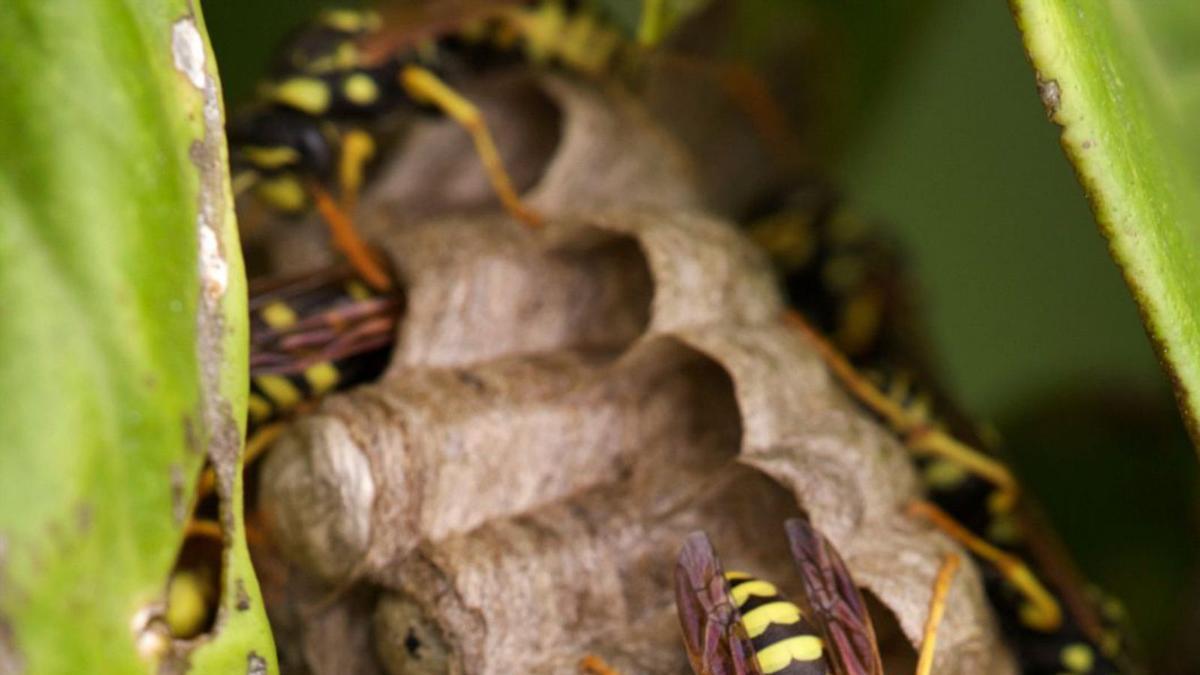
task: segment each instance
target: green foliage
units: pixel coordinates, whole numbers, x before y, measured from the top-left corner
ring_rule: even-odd
[[[1200,559],[1193,535],[1199,525],[1194,505],[1200,502],[1200,484],[1196,479],[1194,454],[1166,387],[1147,390],[1123,386],[1108,390],[1064,391],[1027,400],[1023,409],[1003,419],[1006,447],[1025,488],[1038,496],[1040,504],[1087,577],[1124,602],[1145,653],[1161,659],[1150,672],[1185,672],[1196,669],[1195,657],[1183,644],[1172,644],[1187,633],[1177,628],[1187,625],[1194,599],[1178,590],[1188,585]]]
[[[229,196],[217,80],[197,8],[186,0],[9,0],[0,15],[0,123],[5,139],[0,158],[0,355],[0,439],[0,623],[0,671],[17,664],[34,673],[145,672],[151,667],[136,650],[135,615],[160,600],[191,506],[196,473],[210,450],[232,463],[239,452],[247,376],[245,285]],[[219,635],[191,658],[195,669],[244,672],[252,650],[273,670],[273,648],[242,535],[240,504],[225,503],[222,510],[234,532]],[[240,485],[228,480],[224,493],[240,495]]]
[[[1013,0],[1012,6],[1034,66],[1048,114],[1062,129],[1061,142],[1090,198],[1095,214],[1142,312],[1143,319],[1176,388],[1176,392],[1195,439],[1200,412],[1200,256],[1200,132],[1194,123],[1200,113],[1200,94],[1194,84],[1200,69],[1200,7],[1197,3],[1070,0],[1052,2]]]
[[[904,65],[935,10],[946,4],[946,0],[908,0],[902,3],[846,2],[842,0],[806,0],[799,2],[780,2],[776,0],[737,0],[734,52],[754,63],[769,64],[781,53],[788,54],[807,91],[803,122],[812,127],[805,132],[814,156],[823,162],[839,159],[846,143],[872,119],[881,98],[891,85],[897,70]]]

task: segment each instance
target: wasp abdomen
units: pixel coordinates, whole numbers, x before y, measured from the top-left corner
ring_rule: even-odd
[[[753,645],[757,662],[764,675],[815,675],[828,673],[823,643],[815,628],[797,605],[784,598],[773,584],[741,572],[728,572],[725,576],[729,583],[732,600],[741,615],[740,622]]]

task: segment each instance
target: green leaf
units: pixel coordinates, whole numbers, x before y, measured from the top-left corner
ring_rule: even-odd
[[[1012,0],[1012,7],[1038,78],[1039,88],[1050,118],[1062,127],[1061,142],[1091,201],[1098,222],[1140,308],[1149,333],[1172,382],[1194,440],[1200,440],[1200,265],[1200,128],[1194,123],[1200,116],[1200,4],[1192,2],[1146,2],[1139,0]]]
[[[811,44],[805,57],[813,62],[806,72],[820,104],[813,123],[819,126],[812,138],[822,156],[837,157],[844,149],[844,144],[870,122],[879,108],[880,99],[920,38],[929,32],[924,29],[946,0],[909,0],[899,3],[868,3],[837,0],[808,0],[802,4],[813,15],[810,21],[812,26],[803,37]],[[793,3],[781,3],[770,0],[745,0],[742,7],[770,6],[776,14]]]
[[[196,671],[245,672],[252,661],[274,671],[274,650],[242,533],[238,463],[248,374],[245,284],[229,192],[219,88],[198,7],[186,0],[6,0],[0,17],[0,246],[0,440],[0,670],[36,673],[146,672],[155,666],[138,652],[138,622],[158,610],[194,496],[195,476],[207,455],[218,461],[227,544],[225,582],[216,635],[186,656]]]

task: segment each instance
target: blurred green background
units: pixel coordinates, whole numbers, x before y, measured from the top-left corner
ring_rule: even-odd
[[[1134,305],[1096,227],[1080,187],[1058,144],[1058,129],[1047,120],[1017,30],[1003,2],[943,2],[925,18],[833,170],[864,211],[889,220],[908,247],[930,323],[931,336],[950,383],[970,412],[998,424],[1020,475],[1042,503],[1089,577],[1125,598],[1144,641],[1156,658],[1155,672],[1200,672],[1191,634],[1196,633],[1198,530],[1195,458]]]
[[[993,416],[1028,397],[1031,388],[1069,380],[1155,387],[1163,380],[1134,306],[1092,220],[1088,206],[1057,141],[1057,128],[1046,120],[1013,20],[1002,3],[946,3],[930,16],[899,68],[835,171],[865,211],[883,215],[898,228],[908,243],[933,323],[933,333],[953,384],[968,408]]]
[[[902,9],[818,0],[806,3],[747,0],[747,12],[783,10],[810,17],[813,5],[837,17],[855,50],[845,71],[858,80],[847,98],[855,108],[833,135],[830,170],[863,212],[891,222],[903,239],[920,286],[932,338],[948,379],[967,410],[995,423],[1007,440],[1017,470],[1038,498],[1089,576],[1125,599],[1158,672],[1200,672],[1200,646],[1190,636],[1200,630],[1200,591],[1197,554],[1200,548],[1196,457],[1182,429],[1174,403],[1129,296],[1043,110],[1011,16],[1003,2],[914,1]],[[244,100],[278,39],[324,4],[313,0],[247,3],[209,0],[204,7],[229,101]]]

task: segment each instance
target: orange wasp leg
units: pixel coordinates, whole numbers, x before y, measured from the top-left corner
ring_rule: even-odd
[[[309,181],[309,189],[312,195],[315,207],[328,224],[335,246],[345,255],[351,264],[367,283],[377,290],[384,291],[391,290],[392,280],[368,246],[360,237],[349,214],[340,207],[326,189],[315,181]]]
[[[609,666],[600,656],[589,654],[582,658],[579,663],[580,672],[590,675],[620,675],[618,671]]]
[[[1007,510],[1015,504],[1019,491],[1015,478],[1003,464],[959,441],[943,431],[916,419],[899,404],[881,391],[850,364],[847,359],[806,323],[797,313],[790,311],[784,314],[789,323],[799,330],[816,350],[835,376],[854,397],[885,420],[890,427],[900,434],[906,446],[916,454],[942,457],[997,486],[997,509]]]
[[[434,105],[464,128],[470,136],[495,192],[506,210],[530,227],[539,227],[542,223],[540,216],[525,205],[516,193],[490,132],[478,108],[455,91],[432,72],[419,66],[408,66],[400,73],[401,83],[414,99]]]
[[[933,504],[923,501],[914,501],[907,508],[909,514],[923,519],[965,547],[978,557],[992,564],[1007,581],[1025,597],[1026,603],[1020,612],[1024,623],[1032,628],[1049,632],[1057,629],[1062,624],[1062,610],[1058,602],[1039,580],[1030,568],[1018,558],[994,546],[975,535]]]
[[[939,570],[934,587],[929,610],[923,631],[923,637],[916,671],[916,675],[931,675],[936,645],[937,632],[945,610],[948,593],[955,575],[960,565],[960,560],[958,555],[951,553],[946,556]]]

